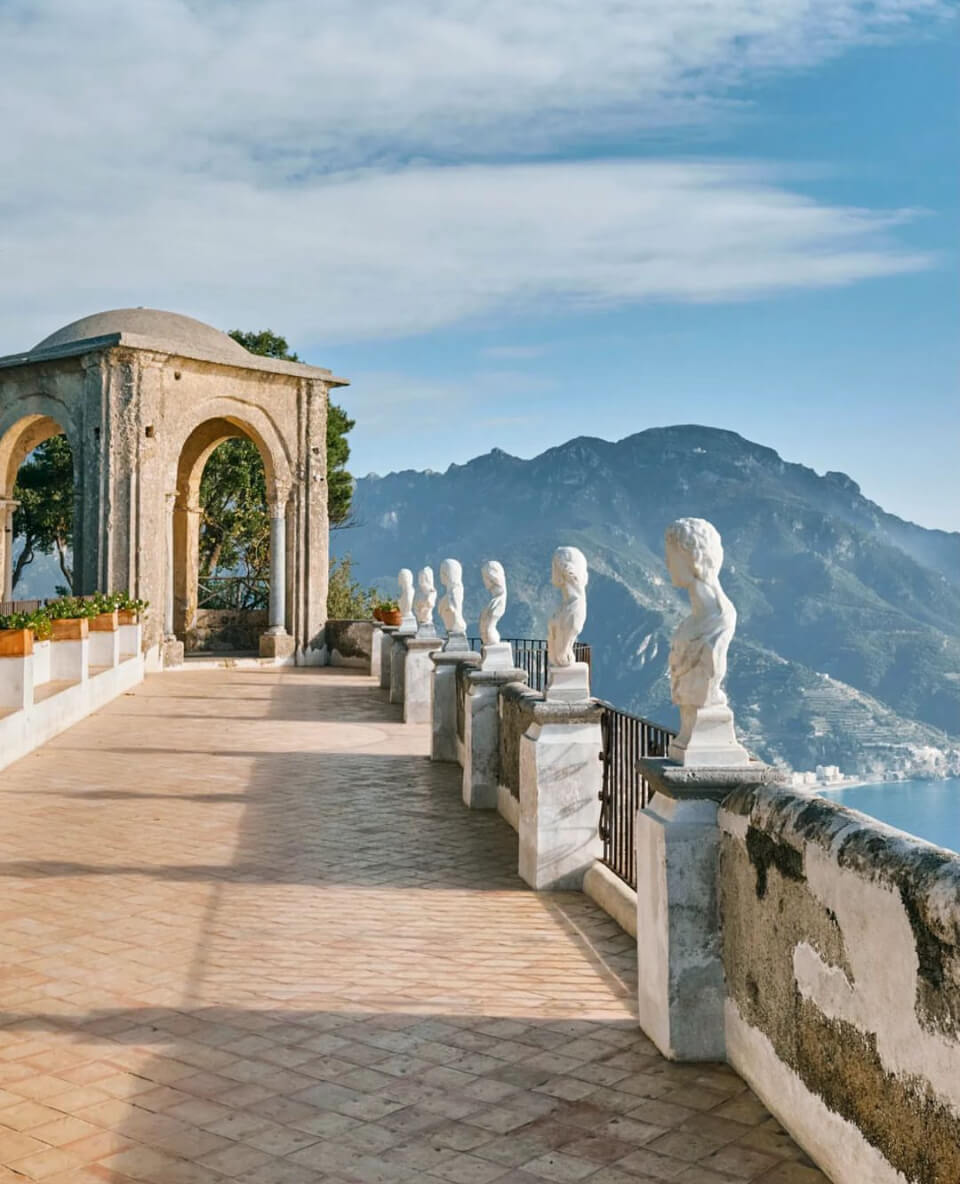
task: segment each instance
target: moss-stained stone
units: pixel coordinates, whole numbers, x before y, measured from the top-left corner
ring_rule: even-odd
[[[780,789],[760,787],[736,791],[722,806],[731,817],[721,844],[720,879],[724,961],[729,992],[745,1022],[766,1035],[778,1056],[828,1108],[856,1126],[867,1141],[913,1184],[958,1184],[960,1180],[960,1122],[952,1103],[921,1076],[884,1063],[877,1046],[877,1033],[898,1019],[887,1014],[871,1017],[872,1032],[827,1014],[797,986],[794,957],[801,942],[813,947],[827,967],[841,970],[854,987],[849,954],[836,914],[821,901],[806,882],[806,865],[812,845],[836,864],[838,877],[848,872],[889,891],[902,902],[914,939],[918,966],[915,1020],[934,1039],[956,1040],[960,1029],[960,858],[891,830],[835,804]],[[851,932],[847,939],[855,943],[862,935]],[[901,1019],[907,1032],[914,1017]],[[960,1043],[956,1058],[960,1080]]]
[[[500,783],[508,788],[514,797],[519,797],[520,740],[534,719],[534,704],[543,701],[543,694],[521,683],[511,683],[500,689]]]

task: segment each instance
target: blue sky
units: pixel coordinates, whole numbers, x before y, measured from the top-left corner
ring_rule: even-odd
[[[956,167],[954,4],[945,0],[632,0],[529,0],[521,6],[501,0],[369,0],[369,4],[199,0],[0,0],[0,117],[9,167],[0,178],[0,353],[23,348],[69,320],[102,308],[143,305],[176,309],[220,326],[282,330],[302,355],[353,380],[341,400],[356,417],[354,471],[446,466],[497,446],[526,457],[579,433],[617,438],[659,423],[698,422],[736,430],[818,470],[843,469],[885,508],[930,526],[960,530]]]

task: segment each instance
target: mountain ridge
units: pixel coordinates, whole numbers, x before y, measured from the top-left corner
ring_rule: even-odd
[[[483,599],[475,568],[486,558],[499,557],[507,568],[511,599],[504,625],[513,636],[542,636],[556,596],[549,587],[549,555],[560,542],[582,546],[592,569],[585,638],[594,644],[594,691],[619,705],[668,723],[674,718],[665,673],[670,634],[684,607],[668,580],[663,560],[663,530],[674,518],[692,513],[714,521],[724,538],[727,555],[723,579],[742,620],[731,654],[730,694],[750,740],[764,756],[802,768],[835,762],[858,774],[885,764],[909,769],[912,757],[893,758],[889,750],[900,735],[905,746],[960,754],[960,561],[960,533],[928,530],[885,512],[845,473],[819,474],[733,432],[699,425],[676,425],[632,434],[614,442],[582,435],[526,460],[496,449],[436,474],[406,470],[356,482],[355,511],[362,524],[345,543],[360,578],[389,590],[399,566],[417,567],[453,554],[465,564],[468,610],[475,620]],[[777,689],[785,663],[797,701],[790,706]],[[760,707],[748,706],[758,698],[744,676],[759,679]],[[873,738],[854,742],[844,732],[844,715],[853,734]],[[860,717],[881,721],[872,733]],[[929,754],[914,762],[929,767]]]

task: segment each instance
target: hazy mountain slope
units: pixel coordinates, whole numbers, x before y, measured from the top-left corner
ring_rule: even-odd
[[[885,747],[891,741],[951,748],[945,733],[960,734],[960,535],[926,530],[887,514],[860,494],[854,482],[840,473],[822,477],[730,432],[687,426],[646,431],[616,443],[581,437],[526,462],[496,451],[441,474],[404,472],[358,481],[355,505],[361,527],[334,537],[337,550],[352,552],[360,577],[390,587],[400,566],[416,567],[454,554],[466,565],[468,617],[475,620],[483,600],[476,567],[487,557],[499,557],[507,568],[511,597],[505,633],[542,637],[556,596],[549,587],[549,554],[562,541],[582,546],[592,566],[586,637],[595,647],[595,692],[667,723],[674,718],[664,671],[670,632],[684,606],[663,565],[663,529],[675,517],[693,513],[712,519],[725,537],[725,583],[740,612],[741,627],[731,655],[730,694],[752,744],[800,768],[827,761],[855,770],[903,761]]]

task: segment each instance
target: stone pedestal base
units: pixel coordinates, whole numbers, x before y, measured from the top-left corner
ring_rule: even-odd
[[[512,648],[509,642],[501,642],[489,645],[483,645],[481,653],[481,670],[509,670],[514,669],[514,662]]]
[[[749,764],[751,756],[735,737],[733,713],[727,705],[710,707],[680,707],[681,731],[671,742],[668,751],[669,758],[681,765],[699,768],[738,767]]]
[[[449,634],[443,646],[443,651],[447,653],[457,653],[470,652],[470,647],[467,639],[466,634]]]
[[[545,702],[534,705],[534,720],[520,741],[519,836],[519,875],[534,889],[581,889],[585,873],[602,852],[598,829],[601,809],[602,767],[599,758],[602,748],[600,721],[603,708],[589,700],[578,704]]]
[[[550,701],[573,702],[582,702],[590,698],[589,676],[589,666],[583,662],[575,662],[565,667],[549,666],[546,698]]]
[[[168,669],[184,665],[184,643],[175,638],[165,638],[162,643],[161,649],[162,669]]]
[[[404,639],[403,710],[403,722],[413,724],[429,724],[431,719],[433,666],[430,657],[438,648],[438,639],[418,636]]]
[[[721,937],[716,888],[720,833],[717,826],[718,803],[738,786],[777,782],[782,775],[759,761],[737,767],[689,768],[664,759],[643,759],[639,765],[655,793],[649,804],[636,815],[638,1008],[640,1026],[667,1059],[687,1061],[719,1061],[725,1058],[724,1019],[724,977],[720,945]]]
[[[406,650],[405,643],[409,638],[415,636],[415,631],[401,626],[392,636],[390,656],[389,702],[402,705],[404,698],[404,679]]]
[[[259,655],[261,659],[270,660],[277,662],[293,662],[296,650],[296,643],[294,638],[287,633],[279,634],[267,632],[261,635],[259,639]]]
[[[374,646],[371,673],[377,676],[380,688],[389,690],[391,674],[391,654],[394,636],[399,627],[382,625],[374,633]]]
[[[500,742],[499,691],[504,684],[525,681],[527,675],[521,670],[515,668],[483,669],[470,674],[465,707],[462,794],[465,806],[476,809],[498,809]]]
[[[432,725],[431,760],[457,763],[457,681],[458,671],[461,666],[476,666],[480,660],[480,655],[466,651],[445,651],[431,655],[434,666],[432,686]]]

